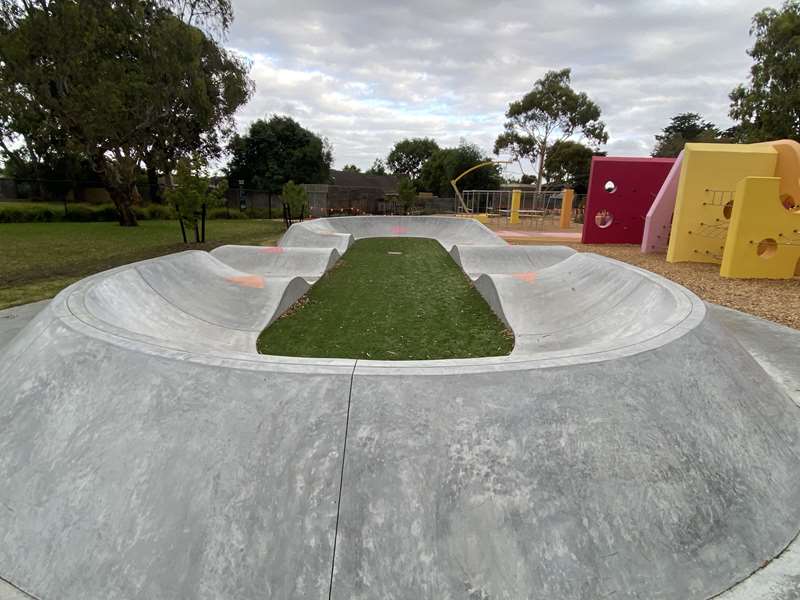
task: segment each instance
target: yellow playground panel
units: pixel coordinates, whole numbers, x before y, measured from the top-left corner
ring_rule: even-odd
[[[774,148],[778,155],[775,176],[780,178],[780,189],[781,201],[786,209],[800,209],[800,143],[793,140],[778,140],[762,143]]]
[[[800,207],[788,207],[784,205],[785,195],[781,193],[782,177],[745,177],[737,187],[720,274],[725,277],[742,278],[768,278],[777,279],[790,278],[800,273]]]
[[[668,262],[690,261],[721,264],[738,184],[746,176],[771,177],[775,174],[779,151],[767,144],[752,144],[748,145],[726,144],[688,143],[685,147],[667,255]]]

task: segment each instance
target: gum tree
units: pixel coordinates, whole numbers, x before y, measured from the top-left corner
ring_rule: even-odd
[[[247,132],[233,137],[228,149],[232,156],[227,168],[228,181],[235,186],[240,179],[247,186],[268,192],[270,204],[272,195],[281,194],[283,186],[289,181],[300,183],[327,183],[332,159],[332,149],[327,139],[301,126],[297,121],[287,116],[272,115],[269,120],[261,119],[252,122]]]
[[[507,150],[516,159],[526,158],[537,165],[537,189],[541,189],[548,149],[557,142],[580,136],[589,143],[601,144],[606,142],[608,137],[604,123],[600,120],[601,110],[585,93],[575,91],[571,86],[571,69],[565,69],[558,71],[549,71],[533,85],[533,89],[518,100],[510,103],[506,115],[505,131],[497,138],[494,148],[495,155]]]
[[[115,204],[121,226],[137,225],[133,207],[138,200],[136,181],[143,163],[157,154],[162,165],[172,165],[178,158],[197,152],[207,155],[218,148],[218,136],[231,126],[233,113],[248,97],[250,91],[245,66],[197,28],[182,21],[161,3],[149,0],[117,0],[106,2],[87,0],[42,0],[38,2],[0,0],[3,19],[0,28],[0,119],[21,136],[47,144],[49,138],[63,139],[69,152],[88,157]]]
[[[411,138],[396,143],[388,155],[386,165],[393,174],[399,176],[404,176],[416,183],[424,165],[439,149],[438,144],[431,138]]]
[[[594,156],[604,156],[606,152],[597,152],[582,144],[569,140],[562,140],[552,145],[548,151],[544,164],[544,168],[549,182],[559,181],[574,188],[575,192],[579,194],[585,194],[587,190],[592,158]]]
[[[755,38],[754,46],[748,51],[754,62],[750,71],[750,78],[747,84],[737,86],[730,94],[731,103],[730,116],[739,123],[739,131],[744,141],[758,141],[787,138],[800,139],[800,31],[800,0],[787,0],[780,9],[767,8],[759,12],[753,17],[751,33]]]
[[[656,144],[652,153],[653,157],[676,157],[683,149],[687,142],[704,142],[709,143],[727,141],[725,133],[720,131],[713,123],[706,121],[698,113],[682,113],[672,117],[669,125],[667,125],[660,134],[655,134]]]

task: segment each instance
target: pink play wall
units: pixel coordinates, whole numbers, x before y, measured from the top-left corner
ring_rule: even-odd
[[[581,242],[594,244],[615,243],[641,244],[647,213],[675,161],[673,158],[642,158],[594,157],[592,161],[584,224]],[[603,210],[608,211],[613,217],[611,224],[605,228],[598,227],[595,216]],[[606,181],[612,181],[617,189],[612,193],[605,190]]]
[[[666,252],[668,245],[673,213],[675,205],[683,156],[683,151],[681,151],[674,163],[646,216],[641,251],[647,253]]]

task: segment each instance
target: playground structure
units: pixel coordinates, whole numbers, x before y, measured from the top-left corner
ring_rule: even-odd
[[[785,551],[800,527],[800,466],[791,448],[800,435],[797,410],[775,370],[765,370],[720,321],[694,294],[669,280],[610,259],[561,247],[511,246],[474,220],[436,217],[339,217],[294,224],[275,247],[229,247],[169,255],[95,274],[65,289],[0,352],[0,501],[0,597],[84,598],[424,598],[526,598],[708,598],[727,593]],[[510,356],[434,361],[380,361],[257,355],[255,342],[261,329],[292,305],[358,238],[411,236],[437,239],[516,337]]]
[[[458,187],[458,181],[470,173],[476,170],[490,165],[509,164],[511,160],[489,160],[477,164],[467,169],[449,182],[454,191],[457,202],[456,209],[456,213],[464,213],[469,214],[481,222],[480,213],[475,213],[465,202],[461,192]]]
[[[466,190],[462,193],[460,209],[457,213],[458,216],[474,217],[480,215],[479,221],[497,226],[525,225],[527,229],[543,230],[557,223],[562,230],[570,227],[573,207],[575,200],[574,190],[567,188],[555,191],[537,191],[512,188],[496,190]]]
[[[588,244],[642,244],[646,216],[674,162],[673,158],[652,158],[600,157],[596,156],[592,159],[582,238],[582,242]]]
[[[472,166],[450,181],[455,194],[455,216],[475,219],[482,223],[517,225],[528,219],[533,229],[544,229],[547,222],[558,216],[561,229],[569,228],[575,191],[567,188],[557,191],[524,190],[523,187],[497,190],[467,190],[462,193],[456,184],[464,177],[477,169],[491,165],[506,164],[513,162],[509,160],[490,160]]]
[[[642,253],[667,252],[673,216],[684,152],[681,151],[673,164],[646,215],[641,247]]]
[[[720,274],[724,277],[747,278],[790,278],[800,273],[800,218],[796,198],[800,197],[800,144],[789,139],[756,144],[687,144],[682,156],[666,259],[671,262],[685,261],[721,264]],[[669,198],[672,192],[666,189],[664,197]],[[665,220],[663,214],[660,221],[662,227]]]
[[[702,144],[690,143],[685,146],[670,235],[667,257],[668,262],[689,262],[721,263],[725,245],[736,188],[739,181],[747,176],[773,176],[777,162],[777,153],[768,145]]]

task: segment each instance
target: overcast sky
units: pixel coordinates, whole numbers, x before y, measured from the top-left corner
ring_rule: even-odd
[[[235,21],[226,44],[250,58],[256,94],[238,115],[240,130],[253,120],[273,113],[288,114],[333,142],[335,167],[353,163],[366,169],[376,157],[385,157],[394,142],[405,137],[431,136],[441,145],[456,145],[461,137],[491,152],[495,137],[501,132],[507,103],[522,96],[547,70],[572,67],[574,89],[587,92],[600,106],[610,134],[607,153],[622,156],[649,155],[655,135],[676,113],[693,111],[724,127],[729,126],[727,96],[732,87],[746,80],[751,62],[745,51],[753,44],[748,32],[753,14],[771,3],[764,0],[653,0],[602,2],[571,0],[493,2],[465,0],[413,0],[393,3],[376,0],[292,1],[234,0]]]

